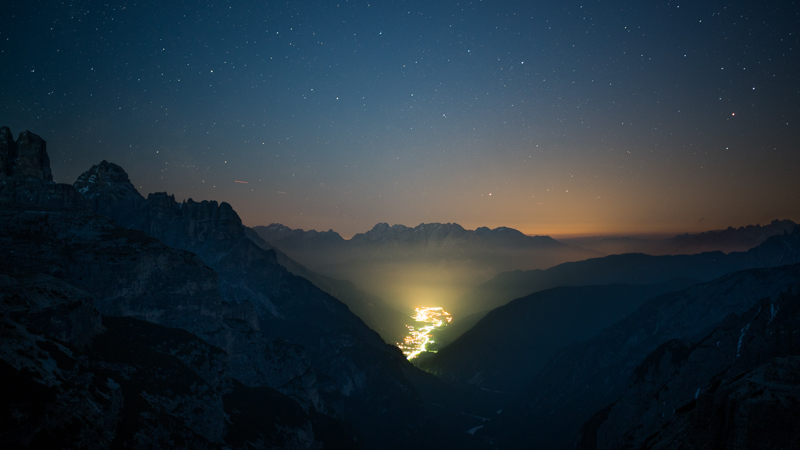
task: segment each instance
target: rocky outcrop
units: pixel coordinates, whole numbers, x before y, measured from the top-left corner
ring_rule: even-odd
[[[221,299],[216,273],[194,254],[167,246],[142,232],[118,227],[109,218],[93,214],[81,195],[72,186],[16,175],[2,182],[4,186],[31,193],[0,206],[0,372],[4,381],[0,389],[0,447],[160,448],[279,448],[360,447],[361,440],[336,418],[324,414],[314,373],[303,350],[279,340],[268,339],[260,330],[256,312],[250,303],[228,304]],[[82,202],[60,205],[55,191]]]
[[[52,181],[53,179],[50,167],[50,161],[46,149],[46,143],[41,137],[26,130],[19,134],[17,141],[13,141],[10,129],[6,127],[0,127],[0,179],[14,176],[29,177],[46,181]]]
[[[800,402],[800,356],[774,358],[755,369],[713,387],[714,391],[702,395],[695,401],[691,401],[676,411],[675,416],[662,430],[645,441],[643,448],[654,449],[733,448],[763,450],[800,448],[800,414],[798,406]]]
[[[14,173],[20,175],[40,179],[47,181],[52,181],[53,179],[50,167],[50,161],[46,149],[46,142],[40,137],[26,130],[19,134],[16,144],[16,159],[14,165]]]
[[[80,175],[73,185],[77,190],[89,203],[96,213],[108,216],[113,213],[117,215],[120,226],[129,227],[137,220],[138,209],[144,199],[129,181],[128,176],[120,166],[104,161]]]
[[[0,127],[0,205],[7,206],[35,205],[46,208],[87,207],[86,201],[69,185],[53,183],[49,157],[46,150],[46,142],[40,137],[28,131],[20,133],[18,140],[14,142],[9,127]]]
[[[0,180],[2,180],[13,175],[14,171],[14,163],[16,159],[16,144],[9,128],[4,126],[0,128]]]
[[[732,314],[710,333],[702,338],[667,342],[650,354],[635,371],[624,394],[603,413],[604,417],[594,421],[594,426],[584,426],[577,448],[591,449],[687,448],[795,448],[800,441],[800,377],[797,370],[800,357],[800,296],[791,289],[774,299],[764,299],[742,314]]]
[[[350,421],[373,447],[402,446],[425,442],[426,438],[421,432],[420,419],[427,416],[417,392],[404,375],[405,370],[413,369],[397,348],[386,344],[342,303],[301,277],[295,276],[278,263],[275,251],[262,248],[248,237],[239,217],[227,203],[187,200],[180,203],[165,193],[150,194],[145,200],[137,200],[130,183],[113,167],[103,168],[101,163],[82,175],[76,185],[93,204],[95,211],[108,215],[120,225],[146,233],[171,247],[192,252],[215,272],[222,300],[233,308],[251,308],[256,315],[252,325],[268,339],[286,341],[288,355],[298,355],[311,366],[311,370],[285,386],[297,386],[301,392],[316,389],[319,393],[319,401],[311,406]],[[135,215],[125,210],[130,202],[139,202]]]
[[[228,372],[249,386],[266,385],[279,388],[303,376],[310,368],[301,355],[288,353],[260,332],[257,316],[252,305],[245,303],[234,305],[223,302],[218,287],[216,274],[194,254],[171,248],[139,231],[117,227],[107,218],[92,214],[88,211],[71,209],[44,211],[38,210],[21,211],[16,209],[0,209],[0,250],[5,256],[0,264],[4,274],[46,273],[51,274],[92,295],[94,306],[104,314],[131,317],[167,326],[185,329],[223,349],[231,356]],[[316,401],[318,394],[312,385],[301,391],[294,384],[286,391],[307,403]]]
[[[230,376],[228,354],[183,330],[165,327],[131,318],[102,316],[91,305],[91,295],[55,277],[15,270],[15,276],[0,275],[0,373],[4,382],[0,386],[0,444],[5,448],[317,448],[321,446],[359,447],[358,443],[344,425],[332,418],[304,411],[296,402],[273,389],[247,387]],[[259,400],[259,404],[247,403],[247,399]],[[247,414],[258,415],[256,421]]]
[[[0,182],[0,205],[8,207],[25,207],[36,206],[44,209],[79,208],[89,208],[86,200],[68,184],[54,183],[38,179],[15,176]]]

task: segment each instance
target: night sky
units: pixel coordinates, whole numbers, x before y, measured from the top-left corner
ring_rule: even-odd
[[[0,125],[10,126],[15,136],[26,128],[46,139],[56,181],[72,183],[80,173],[104,159],[121,165],[142,194],[165,190],[180,199],[228,201],[249,226],[279,222],[292,227],[333,229],[348,237],[383,221],[414,226],[422,222],[457,222],[468,228],[510,226],[531,234],[684,232],[768,222],[775,218],[800,220],[800,6],[797,2],[477,1],[206,2],[186,1],[130,2],[40,2],[11,0],[0,7]]]

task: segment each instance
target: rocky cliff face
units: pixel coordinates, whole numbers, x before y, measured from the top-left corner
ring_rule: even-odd
[[[84,199],[69,185],[53,183],[49,157],[46,151],[46,143],[42,138],[28,131],[20,133],[19,138],[14,142],[9,127],[0,127],[0,206],[29,206],[36,205],[46,207],[70,207],[85,208],[87,205]]]
[[[17,140],[13,141],[10,129],[6,127],[0,127],[0,180],[14,176],[29,177],[49,181],[53,181],[49,157],[46,150],[46,142],[40,137],[26,130],[21,132]]]
[[[800,371],[800,356],[777,357],[751,371],[722,383],[711,392],[686,405],[676,412],[676,417],[664,426],[663,430],[645,442],[645,448],[660,449],[719,448],[742,448],[763,450],[800,448],[798,409],[797,405],[800,401],[800,382],[797,375]]]
[[[427,416],[415,390],[403,372],[413,369],[397,348],[386,344],[343,304],[308,281],[292,274],[277,263],[276,252],[257,246],[246,234],[239,217],[227,203],[186,201],[180,203],[165,193],[150,194],[147,199],[138,198],[121,170],[110,165],[99,164],[81,176],[75,186],[92,202],[94,210],[112,218],[120,225],[139,230],[172,247],[194,253],[216,273],[221,298],[233,309],[246,311],[251,307],[255,317],[247,321],[267,338],[286,341],[288,351],[302,355],[311,367],[308,378],[298,378],[300,392],[316,389],[320,394],[320,401],[313,406],[352,422],[366,438],[369,445],[382,447],[424,442],[419,419]],[[129,210],[136,205],[135,214]]]
[[[134,317],[167,326],[183,328],[236,355],[231,369],[241,381],[253,385],[264,384],[278,386],[305,372],[305,368],[287,369],[294,364],[286,362],[287,372],[283,374],[263,357],[269,355],[270,341],[259,332],[256,315],[251,304],[230,305],[223,302],[218,289],[216,274],[194,254],[171,248],[139,231],[118,228],[108,219],[83,210],[68,209],[43,211],[39,209],[31,211],[0,210],[0,246],[8,256],[6,260],[10,267],[28,273],[53,273],[77,287],[93,294],[95,306],[104,314]]]
[[[702,447],[710,448],[795,448],[800,442],[800,378],[797,371],[800,358],[800,297],[796,289],[791,289],[774,299],[765,298],[743,313],[730,315],[710,333],[698,339],[673,340],[661,345],[636,368],[628,386],[621,397],[582,429],[578,448],[617,449]]]
[[[96,213],[107,216],[113,211],[118,217],[117,223],[124,227],[129,227],[138,220],[138,207],[145,200],[129,181],[128,176],[122,168],[115,164],[103,160],[100,164],[93,166],[89,171],[82,173],[73,185],[81,195],[85,198]]]
[[[16,143],[13,139],[10,129],[7,127],[0,127],[0,180],[13,175],[14,169],[14,162],[16,158]]]
[[[339,448],[360,447],[363,440],[337,419],[324,414],[316,374],[302,348],[262,334],[255,307],[249,302],[227,303],[220,294],[217,274],[193,253],[168,246],[140,231],[118,227],[109,218],[92,214],[90,204],[71,186],[16,173],[0,181],[4,202],[0,202],[0,338],[0,370],[3,374],[0,446],[44,447],[229,448]],[[105,179],[119,175],[111,168],[96,173]]]
[[[6,448],[266,448],[316,448],[323,446],[347,448],[341,444],[359,445],[347,431],[336,432],[336,420],[303,409],[288,397],[268,388],[247,388],[230,376],[228,354],[183,330],[165,327],[131,318],[102,316],[92,307],[90,294],[49,275],[28,273],[28,269],[2,267],[14,276],[0,275],[0,370],[3,380],[0,390],[0,443]],[[242,409],[260,418],[256,425],[250,417],[242,417]],[[264,402],[253,406],[248,400],[256,397]]]

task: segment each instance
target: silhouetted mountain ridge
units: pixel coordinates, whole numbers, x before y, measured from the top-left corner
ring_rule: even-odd
[[[587,339],[631,313],[647,299],[696,284],[697,280],[676,279],[655,285],[630,285],[612,284],[600,286],[581,286],[559,287],[538,292],[512,301],[491,311],[471,329],[445,348],[421,361],[417,365],[447,381],[472,384],[479,387],[513,394],[526,386],[528,382],[557,351],[569,344]]]
[[[238,216],[227,203],[178,201],[165,193],[140,197],[120,167],[104,162],[80,177],[76,187],[51,182],[43,175],[14,174],[0,181],[0,245],[4,281],[16,287],[21,279],[33,279],[4,298],[3,306],[18,304],[24,297],[41,299],[52,279],[68,287],[54,291],[55,299],[90,301],[93,306],[59,307],[64,317],[27,309],[11,319],[55,329],[58,336],[82,335],[80,342],[92,344],[91,354],[55,345],[58,351],[47,352],[58,361],[55,366],[39,354],[13,351],[3,354],[4,374],[18,372],[9,389],[28,387],[42,395],[29,399],[12,395],[4,396],[4,408],[28,408],[32,414],[17,414],[7,424],[18,432],[3,436],[16,444],[44,438],[53,446],[107,446],[111,441],[136,447],[281,447],[302,448],[367,446],[372,447],[437,446],[447,441],[469,446],[468,438],[437,427],[405,373],[415,370],[395,347],[388,346],[343,304],[278,264],[276,251],[262,248],[249,238]],[[14,343],[32,348],[51,339],[24,325],[9,323],[21,332],[3,335],[3,348]],[[20,369],[27,366],[34,372],[61,371],[62,361],[66,371],[79,370],[65,378],[78,381],[73,390],[53,392],[47,379]],[[96,332],[80,332],[97,328],[97,310],[110,316],[101,343]],[[200,348],[197,361],[191,354],[184,362],[181,348]],[[54,424],[59,430],[35,434],[40,425]],[[92,423],[89,434],[76,435],[82,424]],[[117,366],[97,372],[93,362]],[[95,376],[105,387],[86,385]],[[96,353],[118,345],[122,352]],[[81,407],[64,413],[57,405]],[[138,444],[130,439],[139,432],[143,435]],[[151,333],[151,345],[139,338]],[[358,428],[352,434],[342,420]],[[54,415],[39,412],[52,406]],[[175,335],[167,327],[182,328]]]
[[[712,230],[699,233],[683,233],[669,238],[661,239],[634,237],[608,237],[602,238],[592,237],[567,239],[566,242],[608,254],[635,253],[644,253],[652,255],[681,254],[692,254],[711,251],[721,251],[726,253],[740,251],[745,251],[760,244],[770,237],[776,235],[791,231],[797,224],[790,220],[776,220],[766,225],[761,224],[742,226],[737,228],[731,227],[719,230]]]
[[[530,434],[536,435],[539,446],[545,449],[554,449],[570,445],[583,423],[590,419],[594,414],[620,397],[635,369],[659,346],[673,339],[696,341],[706,336],[730,314],[742,315],[765,298],[775,299],[785,291],[800,289],[800,264],[760,269],[751,269],[727,274],[712,281],[648,300],[632,314],[585,342],[572,344],[559,351],[530,382],[522,395],[488,423],[482,431],[486,437],[502,448],[524,448]],[[782,237],[794,246],[800,245],[800,233]]]
[[[756,247],[744,252],[734,252],[727,254],[720,252],[708,252],[692,255],[668,255],[654,256],[637,253],[608,256],[567,263],[543,270],[505,272],[482,284],[458,300],[465,314],[485,312],[507,303],[513,299],[554,287],[621,283],[644,284],[660,283],[673,278],[686,278],[708,281],[727,273],[750,268],[777,266],[791,263],[800,257],[800,250],[789,236],[796,236],[796,230],[791,234],[774,235]]]
[[[424,223],[414,227],[379,223],[367,232],[357,234],[347,241],[333,231],[324,232],[293,230],[279,224],[252,228],[268,243],[315,272],[331,277],[350,281],[364,291],[376,296],[392,307],[412,313],[416,306],[444,306],[455,314],[462,315],[458,304],[453,301],[466,290],[499,272],[512,269],[548,267],[560,263],[598,255],[597,253],[566,245],[547,236],[528,236],[514,229],[503,227],[492,229],[481,227],[475,230],[468,230],[456,223]]]
[[[337,399],[326,404],[335,414],[347,416],[373,443],[381,435],[397,433],[400,423],[419,414],[410,412],[421,407],[413,387],[404,377],[402,366],[407,363],[397,348],[387,345],[343,304],[318,289],[305,279],[293,275],[277,263],[276,251],[262,249],[248,237],[239,217],[227,203],[211,201],[194,202],[190,199],[180,203],[166,193],[149,194],[146,199],[136,197],[123,177],[119,176],[121,169],[103,170],[102,163],[78,178],[85,196],[93,202],[97,212],[113,218],[121,225],[142,230],[173,247],[194,252],[217,273],[221,297],[234,305],[252,305],[256,314],[256,323],[261,332],[272,339],[279,338],[300,346],[317,373],[325,375],[324,393]],[[380,402],[384,417],[366,412],[372,402]],[[114,180],[100,177],[102,173],[115,176]],[[405,426],[416,426],[407,421]]]

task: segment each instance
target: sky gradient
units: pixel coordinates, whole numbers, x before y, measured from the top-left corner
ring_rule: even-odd
[[[796,2],[475,1],[471,2],[394,1],[288,2],[29,2],[13,1],[0,12],[0,125],[10,126],[15,136],[26,128],[47,140],[55,181],[72,183],[80,173],[104,159],[121,165],[142,194],[164,190],[181,199],[228,201],[249,226],[279,222],[295,228],[333,229],[348,237],[382,222],[416,225],[423,222],[457,222],[468,228],[510,226],[530,234],[612,234],[698,231],[788,219],[800,221],[800,5]]]

